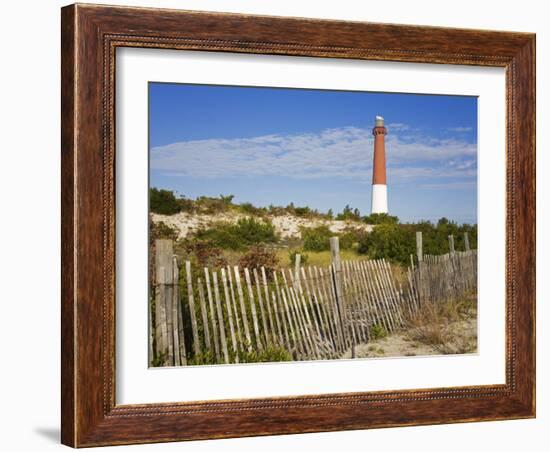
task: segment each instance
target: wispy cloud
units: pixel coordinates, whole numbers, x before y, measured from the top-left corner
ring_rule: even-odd
[[[429,189],[448,190],[455,190],[474,189],[478,183],[475,181],[465,181],[463,182],[450,182],[442,183],[420,184],[419,188]]]
[[[474,129],[471,127],[450,127],[446,129],[452,132],[463,133],[470,132]]]
[[[391,123],[387,125],[387,128],[392,130],[395,131],[400,131],[407,130],[410,128],[409,125],[401,123]]]
[[[360,181],[370,181],[372,165],[373,139],[370,129],[351,127],[325,129],[319,133],[285,134],[266,135],[248,138],[198,140],[182,142],[151,148],[151,170],[167,176],[188,176],[206,178],[260,176],[282,176],[296,178],[345,178]],[[388,124],[389,132],[386,141],[386,151],[389,169],[388,176],[391,180],[406,182],[421,179],[451,179],[476,177],[476,145],[457,138],[441,138],[417,135],[400,136],[400,132],[409,129],[406,124]]]

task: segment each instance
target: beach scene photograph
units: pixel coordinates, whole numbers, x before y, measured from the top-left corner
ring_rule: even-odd
[[[477,284],[477,211],[478,99],[468,96],[166,83],[149,82],[149,220],[148,367],[224,365],[321,360],[405,358],[433,355],[457,355],[478,353]]]

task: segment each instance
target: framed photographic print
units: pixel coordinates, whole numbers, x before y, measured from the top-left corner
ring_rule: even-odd
[[[535,38],[532,34],[75,4],[62,9],[62,443],[77,447],[522,418],[535,416]]]

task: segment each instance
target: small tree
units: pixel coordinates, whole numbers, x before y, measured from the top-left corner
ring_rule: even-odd
[[[172,215],[180,212],[181,208],[179,203],[173,192],[168,190],[160,189],[154,187],[149,189],[149,197],[150,211],[156,213],[166,215]]]

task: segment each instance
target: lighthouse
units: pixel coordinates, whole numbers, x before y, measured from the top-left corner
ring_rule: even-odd
[[[376,116],[375,121],[375,125],[373,129],[374,141],[373,171],[372,190],[372,196],[371,213],[373,214],[388,213],[386,174],[385,143],[385,135],[387,134],[387,130],[384,125],[384,118],[380,116]]]

